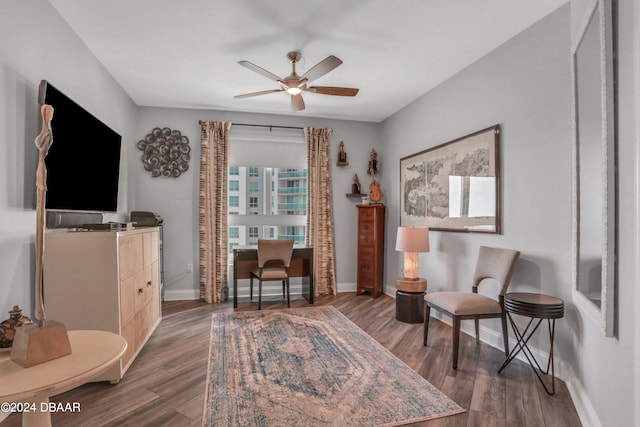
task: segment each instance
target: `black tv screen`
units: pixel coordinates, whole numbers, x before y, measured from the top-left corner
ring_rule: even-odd
[[[50,104],[55,109],[51,123],[53,140],[45,161],[47,168],[47,183],[46,208],[53,210],[96,211],[117,212],[118,187],[121,143],[121,136],[70,99],[45,80],[41,80],[39,91],[39,104]]]

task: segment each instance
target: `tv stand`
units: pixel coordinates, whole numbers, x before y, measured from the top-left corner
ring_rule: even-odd
[[[158,227],[147,228],[123,231],[79,232],[71,231],[50,231],[45,234],[44,273],[44,298],[47,318],[56,320],[65,324],[69,330],[94,329],[112,332],[123,336],[129,344],[122,360],[97,380],[108,380],[114,383],[119,381],[161,321],[159,235]]]

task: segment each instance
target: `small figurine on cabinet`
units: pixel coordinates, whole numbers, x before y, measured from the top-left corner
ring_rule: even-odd
[[[341,141],[339,147],[338,157],[337,166],[347,166],[348,164],[347,158],[347,154],[344,147],[344,143],[345,142]]]
[[[357,174],[355,174],[354,177],[352,187],[352,194],[361,194],[361,185]]]
[[[381,191],[379,182],[374,179],[373,179],[369,186],[370,191],[369,195],[369,199],[374,203],[380,203],[383,197],[382,191]]]
[[[373,176],[377,174],[378,173],[377,162],[377,153],[375,149],[372,149],[369,162],[368,165],[368,174]]]

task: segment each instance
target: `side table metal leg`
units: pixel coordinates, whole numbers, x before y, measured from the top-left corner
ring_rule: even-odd
[[[534,319],[532,316],[522,334],[520,333],[509,313],[507,313],[515,335],[517,339],[516,345],[499,369],[497,373],[501,373],[508,364],[522,351],[533,371],[542,385],[546,393],[550,395],[556,394],[555,393],[554,349],[555,319],[547,319],[548,323],[549,336],[550,340],[550,352],[546,371],[542,369],[528,346],[528,342],[540,325],[543,319],[539,319],[531,331],[529,329]],[[548,375],[551,370],[551,390],[546,384],[541,374]]]

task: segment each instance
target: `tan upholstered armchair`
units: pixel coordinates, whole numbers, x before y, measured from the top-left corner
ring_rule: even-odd
[[[427,293],[424,298],[425,302],[424,331],[423,344],[427,344],[430,309],[433,308],[452,317],[453,321],[453,344],[452,365],[453,369],[457,369],[460,328],[460,320],[473,319],[475,323],[476,343],[479,344],[479,319],[490,318],[501,318],[505,352],[508,356],[509,351],[506,313],[504,309],[504,296],[510,283],[514,268],[521,252],[515,250],[495,248],[481,246],[480,248],[472,285],[472,292],[456,292],[448,291]],[[495,279],[501,286],[497,300],[478,293],[478,287],[486,279]]]
[[[290,291],[288,270],[292,256],[294,240],[274,240],[258,239],[258,267],[252,270],[250,274],[250,299],[253,300],[253,280],[255,276],[259,281],[258,294],[258,310],[261,310],[262,290],[262,281],[282,281],[283,289],[283,299],[285,296],[285,287],[286,291],[287,306],[290,307]]]

